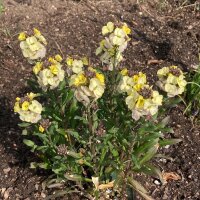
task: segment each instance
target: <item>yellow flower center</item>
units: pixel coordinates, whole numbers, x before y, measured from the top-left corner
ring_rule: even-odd
[[[87,81],[87,79],[84,74],[79,74],[75,79],[74,84],[75,86],[84,85]]]
[[[30,103],[28,101],[24,101],[22,104],[22,109],[23,111],[27,111],[29,108]]]
[[[97,73],[96,72],[96,77],[100,82],[100,83],[104,85],[105,83],[105,78],[103,74]]]
[[[128,70],[129,69],[125,68],[120,72],[122,74],[120,75],[127,76],[128,74]]]
[[[52,74],[57,75],[58,73],[58,67],[56,65],[52,65],[49,67]]]
[[[141,96],[139,96],[138,101],[137,99],[136,106],[134,107],[139,108],[143,108],[144,104],[144,98]]]
[[[19,40],[21,41],[26,40],[26,36],[25,32],[21,32],[18,37],[18,41]]]

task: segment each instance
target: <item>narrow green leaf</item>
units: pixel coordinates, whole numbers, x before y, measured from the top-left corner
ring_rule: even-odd
[[[21,123],[19,123],[18,126],[21,127],[27,127],[31,126],[31,123],[25,122]]]
[[[162,147],[168,145],[172,145],[178,143],[182,141],[181,139],[162,139],[164,140],[159,140],[159,146]]]

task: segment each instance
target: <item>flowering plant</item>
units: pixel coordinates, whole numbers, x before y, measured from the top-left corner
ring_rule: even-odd
[[[44,56],[38,48],[32,48],[26,35],[21,33],[18,40],[26,42],[21,44],[23,56],[36,60],[33,69],[34,75],[33,80],[28,81],[34,92],[16,100],[14,110],[24,122],[19,125],[24,128],[23,133],[28,138],[23,141],[39,156],[40,162],[31,164],[32,168],[39,167],[52,170],[57,178],[52,181],[59,182],[66,194],[67,181],[74,181],[79,189],[70,184],[74,192],[79,192],[91,199],[99,199],[100,195],[103,199],[111,199],[117,196],[126,197],[126,189],[132,187],[144,197],[150,199],[145,189],[134,178],[134,172],[141,172],[158,175],[162,179],[162,175],[159,169],[149,162],[157,153],[158,149],[165,145],[177,143],[179,139],[165,139],[163,133],[173,131],[166,125],[166,119],[159,115],[159,109],[165,102],[165,98],[149,85],[145,74],[122,68],[123,54],[130,39],[131,29],[125,24],[114,25],[111,21],[101,29],[104,37],[95,53],[99,56],[103,66],[92,65],[87,58],[67,56],[66,59],[58,55],[51,57],[46,61],[39,60]],[[158,71],[159,85],[170,97],[182,93],[185,85],[184,77],[179,69],[175,67],[171,67]],[[45,39],[36,28],[32,45],[41,47],[44,51]],[[165,84],[170,84],[170,87],[176,87],[176,91],[168,90]],[[29,134],[40,140],[30,140]],[[39,102],[33,98],[38,97]],[[168,76],[172,76],[169,81]]]

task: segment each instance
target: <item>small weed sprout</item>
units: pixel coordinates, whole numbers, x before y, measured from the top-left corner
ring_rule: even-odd
[[[35,29],[33,35],[24,32],[19,34],[20,46],[24,57],[34,64],[33,68],[34,78],[27,81],[34,93],[29,93],[24,97],[16,98],[14,110],[24,122],[19,125],[23,128],[24,142],[41,159],[39,163],[31,163],[32,168],[38,167],[51,170],[56,176],[56,182],[66,183],[67,180],[74,181],[83,194],[98,199],[102,196],[109,196],[108,189],[124,197],[128,187],[132,187],[144,197],[149,198],[147,191],[134,178],[134,174],[140,172],[151,174],[155,174],[162,179],[162,175],[160,171],[151,161],[162,146],[179,142],[179,139],[165,139],[164,134],[173,130],[167,126],[166,119],[159,112],[166,100],[184,92],[186,84],[183,73],[178,67],[174,66],[164,68],[158,71],[158,86],[166,92],[161,95],[154,87],[149,85],[146,74],[127,69],[122,67],[123,53],[127,47],[130,40],[131,29],[125,24],[115,24],[109,21],[101,30],[104,37],[96,51],[100,58],[102,66],[91,64],[89,58],[67,55],[65,59],[58,55],[53,56],[45,60],[47,42],[39,30]],[[29,138],[38,138],[33,141]]]

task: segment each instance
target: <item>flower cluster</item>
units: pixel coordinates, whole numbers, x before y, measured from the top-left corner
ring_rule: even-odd
[[[21,98],[17,97],[16,100],[14,107],[14,112],[18,113],[20,117],[21,120],[27,122],[36,123],[41,119],[42,105],[36,100],[33,99],[38,95],[33,93],[28,93],[26,96]]]
[[[73,60],[72,58],[68,58],[67,60],[67,64],[69,68],[70,68],[72,73],[69,79],[69,86],[73,87],[75,90],[75,94],[74,94],[77,100],[81,102],[85,105],[88,105],[90,102],[90,98],[94,100],[96,100],[100,98],[103,94],[105,89],[105,78],[103,74],[99,72],[95,69],[91,67],[88,67],[88,62],[81,60]]]
[[[176,66],[172,66],[168,67],[163,67],[162,69],[158,70],[157,74],[159,79],[159,80],[157,83],[157,84],[163,91],[167,92],[167,96],[169,97],[173,97],[175,96],[183,93],[185,89],[185,87],[187,83],[185,80],[185,76],[184,76],[182,71]]]
[[[45,46],[47,45],[46,39],[44,37],[40,32],[38,29],[34,29],[34,34],[30,36],[29,36],[24,32],[20,33],[18,38],[21,42],[20,43],[20,47],[22,51],[24,57],[30,59],[28,60],[33,60],[42,59],[46,54],[46,50]]]
[[[64,78],[65,72],[62,68],[61,61],[62,61],[62,57],[60,55],[56,55],[54,58],[52,57],[49,58],[47,65],[47,67],[44,67],[44,64],[41,62],[37,62],[35,66],[33,67],[33,71],[37,77],[40,87],[45,91],[49,88],[51,89],[55,89]]]
[[[115,26],[112,22],[108,22],[106,26],[103,26],[102,30],[102,34],[105,35],[109,35],[106,37],[100,42],[100,46],[96,49],[96,55],[97,55],[101,54],[100,59],[103,64],[107,64],[110,71],[112,71],[114,67],[118,65],[122,60],[123,58],[122,53],[127,47],[128,42],[130,39],[128,35],[132,32],[131,31],[125,23],[119,28],[120,27],[115,27]]]
[[[152,90],[152,86],[151,88],[147,83],[146,76],[145,74],[141,72],[133,74],[135,73],[131,72],[126,69],[121,70],[122,78],[119,84],[118,89],[120,93],[127,93],[128,96],[126,98],[126,103],[129,109],[132,110],[132,116],[134,120],[139,120],[141,116],[149,115],[153,115],[157,113],[158,109],[158,106],[162,105],[162,102],[163,96],[158,93],[157,91]]]

